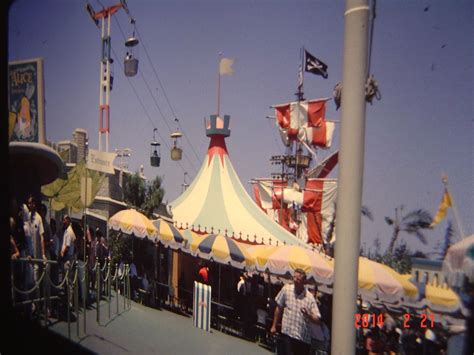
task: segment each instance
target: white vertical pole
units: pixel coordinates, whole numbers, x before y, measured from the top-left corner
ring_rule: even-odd
[[[457,208],[453,198],[453,195],[449,192],[448,185],[448,178],[449,177],[445,176],[442,179],[443,185],[444,183],[445,188],[449,195],[451,202],[453,213],[456,223],[459,234],[460,232],[461,239],[464,239],[465,237],[464,231],[461,222]]]
[[[110,99],[110,58],[107,58],[107,62],[106,66],[107,66],[106,99],[106,104],[108,111],[108,117],[110,121],[110,107],[110,105],[109,107]],[[109,42],[109,50],[111,47],[111,19],[112,13],[107,16],[108,25],[107,34]],[[110,122],[109,120],[107,123],[106,140],[106,147],[105,151],[108,152],[109,150],[109,136]]]
[[[356,339],[355,335],[354,318],[357,308],[358,265],[360,242],[360,235],[364,156],[365,128],[365,85],[367,78],[368,39],[369,11],[368,0],[346,0],[344,42],[343,85],[341,119],[341,140],[339,157],[340,161],[336,219],[337,240],[335,246],[334,298],[332,312],[332,329],[331,354],[336,355],[342,355],[355,354]]]
[[[102,60],[103,54],[104,53],[101,53],[100,64],[100,77],[99,84],[100,82],[99,93],[99,151],[102,151],[102,134],[100,130],[100,126],[102,117],[101,106],[103,102],[103,94],[104,80],[103,75],[104,77],[104,65]],[[105,34],[105,23],[103,17],[101,20],[101,40],[102,40],[101,44],[103,45],[103,41]]]
[[[220,60],[219,62],[218,79],[218,87],[217,108],[217,117],[221,116],[220,115],[220,84],[221,80],[220,69]],[[217,123],[216,124],[217,126]]]

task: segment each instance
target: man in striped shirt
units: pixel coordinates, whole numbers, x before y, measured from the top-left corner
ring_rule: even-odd
[[[303,354],[305,355],[309,353],[311,341],[311,331],[310,322],[319,323],[321,316],[314,297],[304,286],[306,279],[306,273],[301,269],[295,269],[293,279],[294,283],[285,285],[278,294],[275,299],[277,306],[275,310],[272,326],[270,332],[274,335],[277,331],[277,325],[282,315],[283,317],[281,330],[282,336],[283,353],[297,355]]]

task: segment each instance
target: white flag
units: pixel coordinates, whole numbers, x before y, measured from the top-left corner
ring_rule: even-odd
[[[234,59],[226,58],[221,58],[219,68],[219,74],[222,75],[232,75],[234,72],[232,66],[234,62]]]

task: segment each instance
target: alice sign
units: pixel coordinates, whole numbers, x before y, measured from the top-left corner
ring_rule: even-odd
[[[40,58],[23,61],[10,62],[8,66],[8,83],[9,87],[8,92],[9,118],[8,127],[9,141],[35,142],[44,143],[45,135],[44,112],[44,93],[43,70],[43,60]]]

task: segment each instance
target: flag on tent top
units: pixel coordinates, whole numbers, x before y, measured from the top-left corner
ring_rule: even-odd
[[[222,75],[232,75],[234,72],[232,66],[234,62],[234,59],[226,58],[221,58],[219,68],[219,74]]]
[[[329,77],[328,76],[327,70],[328,66],[320,60],[306,50],[305,51],[305,52],[304,70],[313,74],[323,76],[325,79]]]

